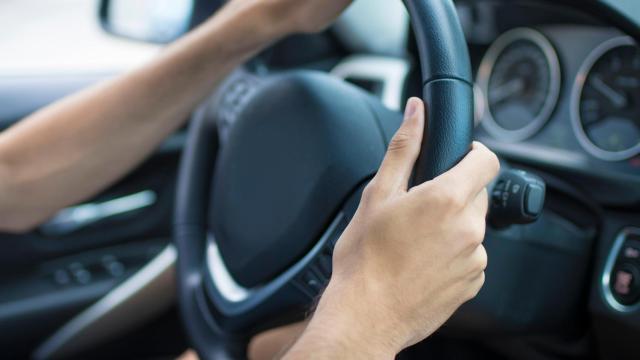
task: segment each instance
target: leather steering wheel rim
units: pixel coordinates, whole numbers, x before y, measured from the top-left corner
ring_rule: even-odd
[[[208,119],[201,112],[195,114],[190,126],[187,144],[181,162],[178,180],[174,233],[178,254],[179,305],[188,335],[194,347],[203,359],[228,359],[246,357],[245,350],[248,338],[251,334],[240,331],[252,317],[244,319],[242,308],[234,308],[229,312],[240,319],[238,327],[222,323],[219,312],[227,311],[212,297],[206,281],[207,267],[203,255],[212,250],[207,247],[207,215],[211,182],[218,145],[216,124]],[[411,18],[419,50],[423,77],[423,98],[428,106],[428,119],[420,157],[415,168],[415,182],[419,183],[430,180],[453,167],[468,151],[471,143],[473,123],[473,91],[470,62],[465,39],[452,0],[404,0]],[[338,216],[329,227],[324,242],[335,241],[336,228],[344,225],[345,220]],[[347,202],[347,206],[357,206],[357,191],[352,200]]]

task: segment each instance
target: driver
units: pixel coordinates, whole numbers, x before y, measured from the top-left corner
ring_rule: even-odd
[[[497,173],[499,165],[496,156],[480,143],[474,143],[468,155],[450,171],[433,180],[409,189],[408,182],[420,149],[425,123],[425,105],[418,99],[409,99],[403,124],[393,139],[378,173],[366,188],[358,211],[336,246],[332,278],[307,326],[297,325],[292,333],[305,329],[284,356],[291,358],[391,358],[401,350],[429,336],[463,303],[476,295],[483,283],[487,256],[482,244],[488,200],[485,187]],[[60,209],[87,199],[112,184],[139,164],[170,134],[183,125],[189,114],[232,70],[270,44],[288,34],[316,32],[324,28],[349,4],[351,0],[234,0],[201,26],[167,48],[152,62],[127,74],[92,87],[42,109],[0,134],[0,230],[17,233],[29,231]],[[267,347],[278,349],[277,345],[267,344],[264,352],[254,348],[252,353],[265,354]],[[270,338],[289,338],[281,334]]]

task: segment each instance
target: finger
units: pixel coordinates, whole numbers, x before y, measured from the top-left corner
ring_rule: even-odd
[[[473,200],[495,177],[499,171],[500,165],[496,155],[485,146],[478,142],[474,142],[471,150],[464,159],[452,169],[433,180],[433,182],[438,183],[442,186],[460,193],[465,199]]]
[[[390,143],[386,154],[381,166],[375,179],[376,183],[382,188],[392,192],[399,191],[407,191],[409,181],[416,161],[419,155],[423,136],[425,109],[424,104],[419,98],[411,98],[407,103],[404,120],[401,126],[392,139]]]

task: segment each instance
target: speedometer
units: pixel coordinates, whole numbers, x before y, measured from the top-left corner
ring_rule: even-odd
[[[574,88],[572,110],[573,124],[579,141],[589,153],[601,159],[611,161],[621,161],[640,154],[640,49],[630,37],[618,37],[605,42],[595,49],[586,59],[579,72]]]
[[[560,88],[560,66],[555,50],[546,37],[536,30],[528,28],[518,28],[504,33],[494,42],[485,55],[478,71],[477,82],[485,97],[486,112],[482,124],[485,130],[497,138],[508,141],[516,141],[528,138],[541,129],[550,118],[558,99]]]

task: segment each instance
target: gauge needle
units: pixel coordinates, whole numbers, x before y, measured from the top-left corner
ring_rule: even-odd
[[[628,102],[626,96],[615,90],[608,85],[602,80],[600,76],[594,75],[589,83],[593,86],[593,88],[599,92],[607,98],[618,108],[622,108],[626,107]]]
[[[525,83],[523,79],[519,78],[515,78],[503,84],[496,88],[491,91],[490,96],[492,103],[499,103],[505,100],[511,96],[522,91],[525,87]]]

